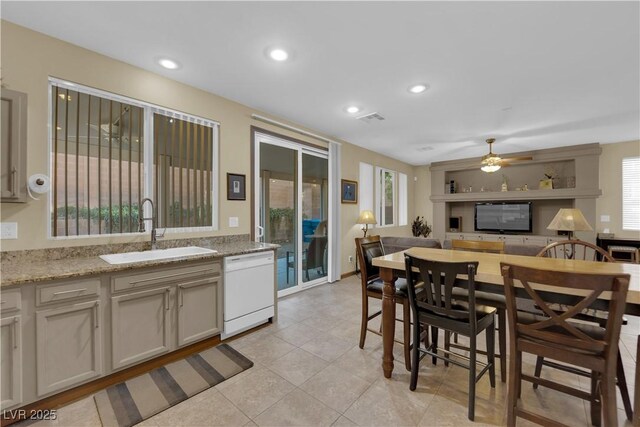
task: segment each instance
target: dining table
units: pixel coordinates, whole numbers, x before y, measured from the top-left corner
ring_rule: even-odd
[[[624,313],[631,316],[640,316],[640,264],[602,262],[490,253],[475,252],[419,247],[415,247],[406,250],[374,258],[372,264],[378,267],[380,276],[383,282],[382,313],[382,327],[383,355],[382,366],[385,378],[390,378],[394,368],[393,350],[395,331],[396,305],[395,294],[395,280],[406,271],[404,253],[420,258],[443,262],[479,262],[475,278],[475,289],[504,295],[504,284],[500,266],[501,262],[534,268],[563,272],[615,274],[630,274],[630,280]],[[584,297],[587,293],[569,289],[560,289],[542,285],[539,289],[556,302],[568,304]],[[592,308],[606,310],[611,293],[605,292],[592,304]],[[516,296],[528,296],[523,288],[516,288]],[[637,415],[640,408],[636,405],[634,411]],[[635,389],[640,391],[640,384],[636,384]]]

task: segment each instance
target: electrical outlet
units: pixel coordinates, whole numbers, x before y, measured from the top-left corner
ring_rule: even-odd
[[[0,239],[18,239],[18,224],[14,222],[4,222],[0,224]]]
[[[348,262],[351,263],[353,263],[353,256],[349,256],[348,258]]]
[[[610,215],[601,215],[600,218],[600,222],[605,223],[611,222],[610,221]]]
[[[239,227],[239,221],[238,217],[229,217],[229,227]]]

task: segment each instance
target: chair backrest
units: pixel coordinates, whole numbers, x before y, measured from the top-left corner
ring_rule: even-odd
[[[327,235],[328,220],[323,220],[318,223],[318,225],[314,231],[314,235],[325,236]]]
[[[588,242],[577,240],[567,240],[565,241],[555,242],[548,245],[537,254],[538,257],[544,257],[565,259],[611,262],[615,262],[608,252],[605,251],[601,248]]]
[[[405,254],[405,263],[409,301],[415,316],[421,311],[455,320],[467,320],[474,329],[476,322],[475,299],[475,274],[479,262],[443,262],[424,259]],[[455,282],[459,275],[466,275],[468,283],[468,308],[463,308],[454,302],[453,293],[453,287],[461,287],[460,283]],[[418,280],[422,282],[425,295],[418,301],[416,295],[416,287]],[[416,268],[419,272],[419,279],[415,274],[411,274]]]
[[[371,236],[364,238],[355,238],[357,256],[360,264],[360,269],[363,285],[365,285],[371,281],[379,277],[379,268],[372,265],[372,259],[381,256],[385,254],[383,246],[379,236]]]
[[[572,351],[577,354],[571,356],[577,363],[589,357],[589,353],[609,357],[616,357],[618,342],[630,276],[621,274],[593,274],[552,271],[501,263],[501,272],[504,282],[511,341],[515,343],[522,338],[531,340],[537,348],[543,347],[551,350],[556,357],[561,357],[561,354]],[[577,328],[570,319],[579,317],[583,310],[593,304],[603,292],[611,292],[605,331],[602,338],[589,336]],[[543,316],[531,316],[527,322],[520,320],[517,314],[516,295],[516,281],[520,282],[526,293],[544,314]],[[561,294],[573,296],[573,302],[562,311],[556,311],[557,300],[551,296],[548,288],[559,287],[557,294]],[[544,285],[544,292],[539,288]]]
[[[501,241],[486,241],[464,240],[452,240],[452,250],[461,250],[477,252],[483,252],[504,254],[505,243]]]
[[[306,264],[306,268],[309,269],[321,267],[324,265],[324,253],[327,246],[327,238],[319,237],[315,237],[311,239],[307,252]]]

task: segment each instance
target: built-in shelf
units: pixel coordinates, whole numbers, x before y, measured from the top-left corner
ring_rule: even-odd
[[[532,235],[544,236],[547,232],[546,228],[561,208],[579,208],[587,220],[593,226],[596,222],[596,201],[602,194],[599,183],[599,157],[602,150],[598,143],[580,145],[515,153],[507,153],[508,157],[515,156],[531,156],[533,161],[515,164],[497,173],[485,173],[480,170],[481,158],[474,158],[432,163],[430,167],[431,175],[431,194],[430,199],[433,205],[433,234],[435,238],[444,239],[449,227],[450,218],[462,218],[461,232],[474,232],[474,206],[475,202],[532,201]],[[558,189],[538,190],[539,181],[550,172],[559,179],[553,185]],[[595,243],[595,232],[577,232],[578,238]],[[531,190],[500,192],[501,186],[506,181],[510,189],[522,188],[526,185]],[[446,194],[446,189],[450,187],[451,180],[460,192],[453,194]],[[461,192],[465,188],[474,188],[474,192]],[[569,182],[573,182],[572,188],[566,188]],[[489,191],[480,192],[481,187]],[[531,245],[531,235],[527,243]]]
[[[602,195],[601,189],[582,189],[568,188],[566,189],[542,190],[514,191],[500,192],[479,192],[463,193],[432,195],[429,199],[433,202],[458,202],[481,201],[535,200],[572,199],[583,199],[596,198]]]

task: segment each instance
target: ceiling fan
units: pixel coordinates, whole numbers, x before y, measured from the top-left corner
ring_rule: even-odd
[[[489,153],[482,157],[481,165],[481,170],[488,173],[492,173],[497,171],[503,166],[508,166],[511,162],[518,161],[523,161],[532,160],[532,156],[524,156],[516,157],[502,158],[498,155],[492,152],[492,145],[495,141],[495,138],[490,138],[485,141],[489,144]]]

